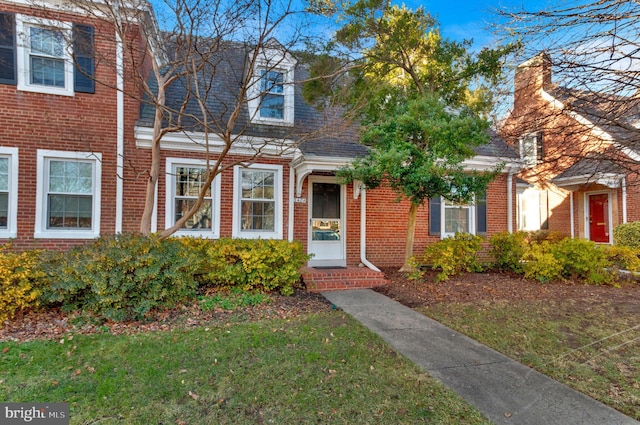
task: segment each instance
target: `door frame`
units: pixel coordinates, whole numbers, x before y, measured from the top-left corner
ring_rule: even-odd
[[[590,212],[590,204],[589,199],[591,195],[607,195],[607,209],[606,213],[607,225],[609,236],[608,244],[612,244],[613,240],[612,223],[613,223],[612,218],[612,195],[610,190],[602,190],[598,191],[590,191],[584,193],[584,220],[585,236],[587,240],[591,240],[591,232],[589,220]],[[599,243],[606,243],[608,242],[596,242]]]
[[[347,262],[346,259],[347,234],[346,217],[347,212],[346,203],[346,185],[337,183],[337,177],[325,176],[308,176],[308,206],[307,229],[307,252],[311,254],[312,234],[312,228],[311,224],[313,209],[313,183],[326,183],[339,184],[340,188],[340,207],[341,251],[342,253],[341,258],[318,260],[311,259],[307,262],[309,267],[346,267]]]

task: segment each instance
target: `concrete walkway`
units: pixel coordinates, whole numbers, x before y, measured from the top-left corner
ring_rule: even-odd
[[[599,402],[549,378],[375,291],[366,289],[322,293],[328,300],[380,336],[400,353],[457,393],[496,424],[546,425],[640,425],[640,423]]]

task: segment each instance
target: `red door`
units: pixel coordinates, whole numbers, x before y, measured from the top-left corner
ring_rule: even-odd
[[[590,240],[595,242],[610,243],[609,232],[608,201],[608,194],[597,194],[595,195],[588,195],[589,211],[589,228]]]

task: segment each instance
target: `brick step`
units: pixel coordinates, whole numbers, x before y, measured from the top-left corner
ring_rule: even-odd
[[[332,268],[325,268],[303,267],[301,271],[302,278],[308,291],[316,292],[362,288],[373,288],[386,285],[388,282],[382,272],[378,272],[362,267]]]

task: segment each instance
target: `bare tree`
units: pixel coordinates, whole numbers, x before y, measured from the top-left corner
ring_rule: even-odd
[[[156,189],[161,172],[161,140],[168,135],[179,133],[202,147],[206,160],[206,172],[197,198],[172,226],[159,232],[161,237],[168,237],[179,229],[198,212],[216,176],[237,164],[249,165],[262,157],[290,154],[299,144],[330,131],[339,132],[338,116],[327,111],[325,125],[321,128],[316,125],[302,132],[291,125],[289,131],[274,131],[270,135],[257,137],[249,131],[253,121],[246,119],[247,108],[251,116],[273,89],[255,73],[259,67],[263,73],[282,68],[297,50],[314,43],[315,34],[309,30],[309,16],[303,5],[287,0],[168,0],[154,4],[155,11],[146,0],[71,0],[68,7],[81,12],[108,27],[123,51],[123,63],[114,62],[112,54],[102,55],[99,49],[95,50],[97,64],[110,67],[128,82],[121,88],[112,81],[89,75],[98,84],[107,85],[144,104],[146,115],[142,117],[152,129],[149,169],[135,170],[136,175],[146,178],[146,192],[140,226],[140,233],[150,234],[154,208],[156,204]],[[296,72],[296,80],[272,82],[287,88],[303,83],[305,77]],[[233,148],[242,148],[242,159],[228,160]]]
[[[558,3],[558,7],[536,10],[499,10],[500,23],[495,25],[496,32],[506,39],[520,41],[522,48],[514,59],[515,65],[525,63],[516,69],[516,77],[521,77],[547,60],[548,69],[540,71],[540,81],[529,75],[530,85],[539,84],[553,99],[553,104],[536,104],[521,96],[524,92],[535,93],[536,87],[522,87],[522,81],[515,83],[516,103],[510,113],[511,120],[505,131],[514,140],[526,133],[545,128],[545,136],[557,140],[544,155],[546,163],[536,171],[546,172],[562,169],[580,159],[591,161],[591,172],[601,171],[613,167],[629,172],[636,170],[637,161],[624,153],[631,151],[640,152],[640,3],[632,0],[604,0],[600,1],[574,1]],[[526,61],[537,56],[537,60]]]

